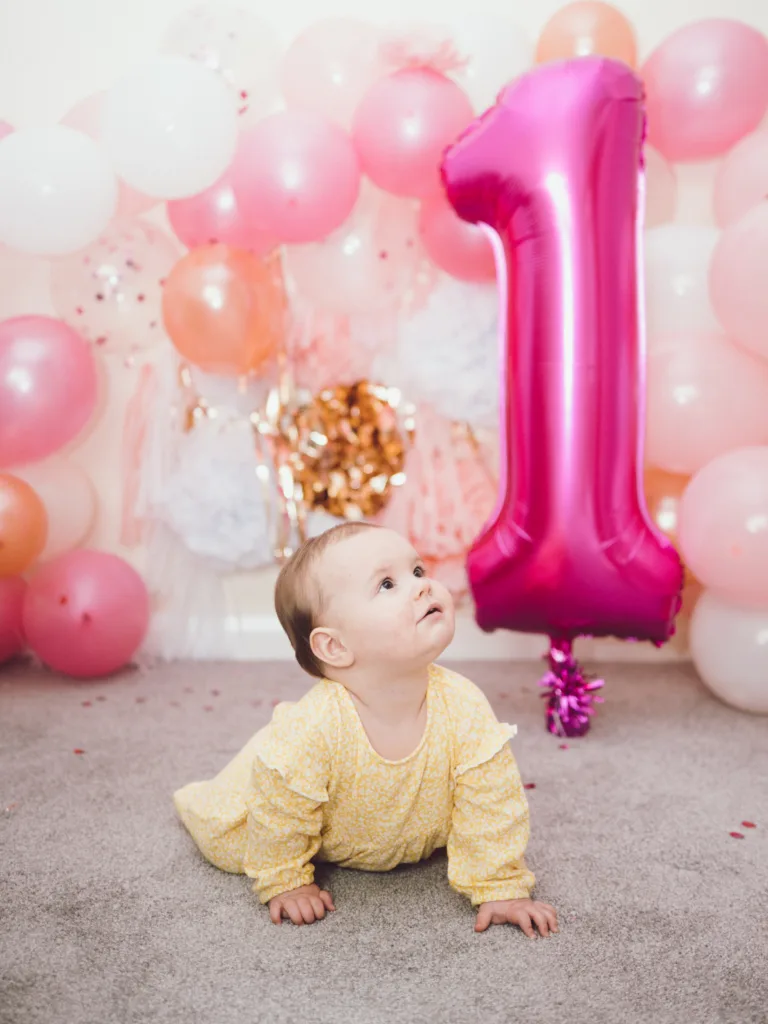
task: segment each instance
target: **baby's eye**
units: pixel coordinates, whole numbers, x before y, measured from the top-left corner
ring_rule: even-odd
[[[393,589],[394,585],[394,581],[390,578],[386,576],[381,582],[379,586],[379,590],[389,590]]]
[[[424,576],[426,572],[424,566],[416,566],[414,569],[414,576],[420,578]]]

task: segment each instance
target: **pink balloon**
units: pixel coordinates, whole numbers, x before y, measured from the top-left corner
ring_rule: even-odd
[[[659,153],[650,146],[646,146],[644,154],[646,167],[646,194],[645,227],[651,228],[674,221],[677,202],[677,181],[674,169]]]
[[[232,169],[232,181],[239,206],[258,232],[269,236],[282,243],[305,243],[319,240],[341,225],[354,207],[360,187],[360,166],[350,139],[344,131],[332,122],[312,112],[301,110],[289,110],[269,116],[244,132]]]
[[[232,182],[232,173],[229,169],[216,183],[198,195],[189,198],[169,201],[166,208],[171,227],[179,240],[190,249],[215,244],[224,244],[234,248],[247,250],[260,259],[275,247],[275,242],[246,219],[235,194]]]
[[[656,340],[648,356],[647,379],[647,415],[646,458],[649,464],[673,473],[691,475],[717,456],[737,447],[768,442],[768,366],[717,335],[703,335],[696,337],[668,337]]]
[[[1,140],[14,132],[15,129],[8,122],[0,120],[0,140]]]
[[[0,467],[35,461],[53,453],[77,436],[92,416],[97,403],[97,370],[90,347],[78,334],[61,321],[45,316],[32,315],[13,318],[0,323]]]
[[[22,608],[27,585],[21,577],[0,577],[0,664],[4,663],[22,652],[26,646],[22,621]]]
[[[423,201],[420,212],[419,232],[426,251],[435,264],[455,278],[467,281],[486,281],[495,279],[495,265],[493,249],[487,236],[479,225],[467,223],[458,217],[443,195],[439,193]]]
[[[48,520],[48,529],[45,547],[39,558],[38,562],[47,562],[83,543],[91,532],[96,515],[97,497],[92,481],[85,471],[76,463],[62,455],[55,455],[48,459],[22,467],[14,467],[13,475],[31,486],[44,505]]]
[[[731,451],[710,462],[697,473],[684,492],[678,508],[678,539],[685,562],[695,576],[707,587],[738,602],[768,604],[768,447],[754,446]]]
[[[101,113],[106,93],[102,91],[81,100],[63,117],[61,123],[85,134],[97,142],[101,142]],[[138,192],[123,181],[119,180],[118,198],[116,219],[129,219],[139,215],[157,205],[158,200]]]
[[[760,31],[742,22],[728,19],[708,19],[689,24],[672,33],[649,57],[641,71],[646,86],[649,140],[667,159],[675,162],[705,160],[721,155],[759,125],[768,107],[768,41]]]
[[[313,110],[345,126],[349,125],[356,107],[369,88],[385,70],[379,54],[379,32],[371,25],[357,19],[341,17],[321,20],[311,25],[295,38],[283,58],[280,74],[282,91],[288,105]]]
[[[59,557],[42,568],[30,582],[23,609],[24,628],[30,648],[49,667],[64,674],[83,679],[108,675],[129,662],[141,644],[148,626],[150,606],[146,587],[137,572],[118,556],[93,550],[79,549]]]
[[[766,284],[766,268],[768,264],[768,199],[746,213],[743,217],[723,231],[715,248],[710,267],[710,294],[715,313],[725,330],[733,340],[757,355],[768,359],[768,288]]]
[[[714,211],[717,222],[722,228],[732,224],[768,197],[768,130],[764,127],[741,140],[726,156],[719,166],[714,185]]]
[[[500,628],[548,634],[551,638],[549,731],[585,732],[589,726],[585,684],[571,653],[571,640],[582,634],[666,641],[681,601],[682,567],[673,546],[653,526],[642,495],[644,341],[638,329],[639,175],[643,129],[642,82],[624,63],[594,56],[542,65],[503,90],[497,102],[446,154],[442,173],[451,203],[466,221],[489,224],[502,280],[502,438],[499,497],[493,516],[468,553],[468,569],[479,624],[485,631]],[[578,689],[576,705],[558,701],[556,684]]]
[[[472,105],[460,87],[444,76],[428,68],[420,67],[398,71],[380,80],[369,90],[356,111],[353,123],[353,137],[365,172],[381,189],[401,196],[424,197],[440,190],[439,163],[444,150],[471,122],[473,115]]]

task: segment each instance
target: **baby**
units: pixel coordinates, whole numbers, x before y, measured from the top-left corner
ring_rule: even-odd
[[[529,898],[536,879],[523,860],[530,829],[528,804],[509,742],[517,727],[498,722],[483,692],[463,676],[433,664],[454,637],[453,598],[439,582],[430,578],[420,557],[403,537],[385,528],[348,522],[305,543],[281,570],[276,587],[275,608],[303,669],[319,680],[300,701],[278,704],[272,719],[213,780],[191,783],[174,793],[175,808],[206,859],[223,870],[247,875],[275,925],[285,918],[298,925],[313,923],[335,909],[331,895],[314,884],[314,859],[366,871],[389,871],[399,864],[418,862],[442,847],[447,851],[449,884],[477,908],[475,931],[482,932],[492,924],[514,923],[531,939],[558,931],[556,910],[548,904]]]

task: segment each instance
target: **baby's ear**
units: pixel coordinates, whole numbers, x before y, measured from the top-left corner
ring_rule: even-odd
[[[354,659],[352,653],[347,649],[336,630],[324,627],[317,627],[312,632],[309,639],[310,647],[315,657],[322,663],[334,668],[349,668],[353,663]]]

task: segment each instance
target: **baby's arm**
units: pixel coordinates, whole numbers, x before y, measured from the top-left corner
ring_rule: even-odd
[[[278,925],[284,915],[297,924],[309,923],[324,916],[325,909],[334,909],[330,895],[314,885],[314,867],[311,861],[320,848],[324,800],[303,795],[290,788],[279,772],[268,768],[256,757],[252,775],[252,785],[247,802],[247,850],[244,865],[245,874],[254,879],[253,891],[258,893],[261,904],[269,903],[271,919]]]
[[[549,929],[557,930],[556,912],[549,905],[529,899],[535,884],[535,876],[526,866],[524,855],[530,835],[529,808],[514,755],[507,743],[489,761],[468,769],[457,777],[451,830],[447,846],[449,865],[448,878],[452,887],[470,898],[473,906],[480,907],[475,930],[483,931],[492,923],[515,922],[529,935],[533,935],[532,921],[537,924],[542,934],[548,934]]]

